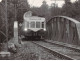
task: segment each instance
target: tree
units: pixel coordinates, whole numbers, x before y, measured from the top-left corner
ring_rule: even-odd
[[[17,9],[18,7],[17,12],[17,19],[19,23],[22,23],[23,21],[23,17],[24,13],[30,10],[30,7],[27,1],[28,0],[20,0],[18,4],[18,5]]]
[[[69,16],[70,17],[74,17],[75,15],[75,9],[74,11],[75,8],[73,4],[73,3],[70,2],[70,0],[65,0],[65,3],[62,8],[62,15]]]
[[[0,43],[3,43],[6,38],[5,36],[6,34],[4,33],[6,33],[5,29],[6,31],[5,26],[5,8],[3,0],[0,4]]]
[[[75,12],[73,13],[75,13],[75,17],[74,18],[80,21],[80,0],[76,1],[74,4],[73,2]]]
[[[11,4],[13,4],[13,8],[11,8],[15,10],[11,10],[14,11],[12,13],[14,14],[12,14],[15,21],[15,11],[16,9],[16,16],[18,22],[20,22],[18,23],[23,22],[23,16],[25,12],[29,11],[30,7],[27,1],[28,0],[9,0],[7,1]],[[9,12],[10,12],[10,11],[9,10]]]
[[[50,10],[51,12],[51,17],[59,15],[61,15],[61,8],[59,8],[57,4],[53,3],[52,2]]]
[[[48,15],[48,10],[49,8],[45,0],[43,2],[43,3],[40,8],[40,13],[41,11],[40,15],[47,18],[46,15]]]
[[[49,19],[50,13],[49,11],[49,7],[45,0],[44,0],[42,5],[39,7],[32,7],[31,10],[33,13],[33,15],[40,16],[41,17],[45,17],[47,21]]]
[[[8,19],[8,34],[9,36],[8,36],[10,40],[13,37],[13,33],[15,33],[13,32],[14,30],[13,31],[14,21],[15,19],[14,18],[15,18],[15,11],[14,11],[15,7],[14,4],[16,4],[16,8],[18,10],[17,8],[21,8],[22,7],[22,8],[25,8],[28,9],[28,10],[25,11],[25,12],[29,10],[29,6],[27,0],[7,0],[7,19]],[[2,0],[1,4],[0,4],[0,7],[1,9],[0,9],[0,41],[3,41],[3,43],[6,37],[5,36],[4,34],[6,34],[6,28],[5,28],[5,15],[6,13],[5,13],[5,0]],[[18,14],[19,18],[21,18],[20,20],[22,21],[23,18],[23,15],[21,13],[18,13],[18,12],[16,14]],[[17,1],[17,3],[15,1]],[[22,16],[20,16],[21,14]],[[23,12],[24,10],[22,12],[25,13]],[[3,33],[5,33],[3,34]],[[19,19],[18,19],[19,20]],[[20,21],[19,21],[20,22]]]
[[[34,16],[40,16],[40,8],[38,7],[32,7],[31,9],[33,17]]]

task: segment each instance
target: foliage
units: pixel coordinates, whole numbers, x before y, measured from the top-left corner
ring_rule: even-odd
[[[57,5],[56,7],[52,6],[51,6],[50,10],[51,14],[51,17],[59,15],[61,15],[61,7],[60,9]]]
[[[30,7],[27,1],[28,0],[20,0],[18,4],[20,5],[17,7],[17,19],[19,23],[22,23],[23,21],[23,17],[24,13],[30,10]]]
[[[80,0],[77,1],[73,3],[69,2],[64,4],[62,8],[62,15],[68,16],[78,20],[80,20],[79,16],[80,18]]]
[[[46,2],[47,1],[43,1],[43,5],[42,3],[41,7],[32,7],[31,10],[33,13],[33,15],[44,17],[47,19],[48,19],[50,15],[49,11],[49,7]]]
[[[4,7],[0,2],[0,9],[1,7],[0,12],[0,43],[1,43],[6,39],[5,34],[5,29],[6,31],[5,26],[5,12],[3,11],[5,11]]]
[[[28,9],[25,12],[29,10],[29,6],[27,0],[15,0],[15,1],[18,1],[18,3],[13,2],[14,0],[7,0],[7,4],[8,6],[7,6],[7,19],[8,19],[8,24],[7,25],[8,25],[8,39],[11,39],[13,37],[13,33],[14,33],[13,31],[14,31],[13,26],[14,26],[14,21],[15,21],[15,7],[14,4],[18,4],[16,6],[17,13],[16,13],[18,16],[17,16],[17,19],[19,23],[20,21],[22,21],[22,18],[23,18],[23,13],[24,13],[24,10],[22,8]],[[6,38],[5,35],[6,35],[6,28],[5,28],[6,26],[5,25],[6,24],[6,21],[5,20],[6,18],[5,18],[6,13],[5,10],[6,8],[5,8],[5,0],[2,0],[2,2],[0,3],[0,7],[1,9],[0,9],[0,43],[6,41]],[[19,10],[18,10],[18,8],[21,8],[22,9],[22,11],[20,11],[21,13],[18,13]],[[22,13],[23,12],[23,13]],[[22,13],[22,14],[21,13]],[[22,15],[22,16],[21,16]],[[20,19],[19,19],[20,18]]]
[[[65,4],[61,7],[59,7],[53,3],[52,2],[51,6],[48,6],[44,0],[43,3],[41,6],[42,7],[32,7],[31,10],[33,13],[33,15],[43,16],[44,17],[48,20],[54,16],[62,15],[74,18],[75,19],[80,20],[80,0],[76,1],[78,2],[71,3],[70,0],[65,0]],[[52,4],[53,4],[53,5],[52,6]],[[56,7],[55,8],[55,6],[56,6]]]

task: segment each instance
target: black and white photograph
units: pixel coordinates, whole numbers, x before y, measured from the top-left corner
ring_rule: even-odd
[[[80,60],[80,0],[0,0],[0,60]]]

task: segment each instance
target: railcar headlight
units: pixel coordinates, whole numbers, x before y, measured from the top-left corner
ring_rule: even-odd
[[[25,28],[24,31],[27,31],[27,28]]]
[[[45,27],[44,30],[45,31],[46,31]]]

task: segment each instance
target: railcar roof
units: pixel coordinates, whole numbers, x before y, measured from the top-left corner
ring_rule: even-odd
[[[24,17],[27,18],[44,18],[44,17],[32,16],[28,17]]]
[[[40,21],[38,20],[42,21],[45,21],[45,18],[43,17],[33,16],[29,16],[31,17],[25,17],[24,20],[27,21]]]

